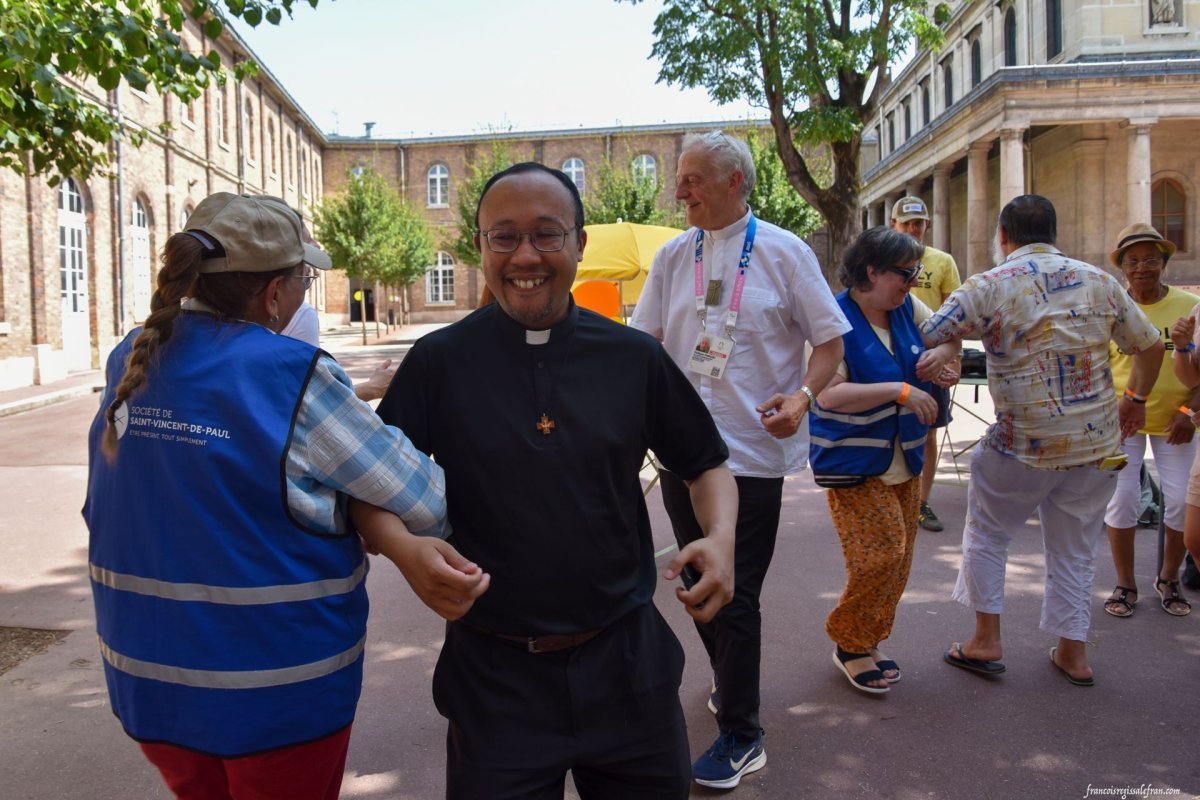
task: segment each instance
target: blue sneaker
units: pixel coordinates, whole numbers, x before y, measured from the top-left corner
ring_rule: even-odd
[[[763,743],[763,734],[761,730],[753,742],[739,745],[733,733],[721,733],[712,746],[693,763],[693,780],[703,786],[720,789],[731,789],[738,785],[743,775],[761,769],[766,763],[766,755]]]

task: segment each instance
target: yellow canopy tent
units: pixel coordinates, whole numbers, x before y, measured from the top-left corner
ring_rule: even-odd
[[[683,231],[673,228],[624,222],[586,225],[587,241],[583,258],[578,267],[575,286],[590,280],[617,281],[621,291],[622,306],[631,306],[637,302],[655,254],[668,241],[679,235]]]

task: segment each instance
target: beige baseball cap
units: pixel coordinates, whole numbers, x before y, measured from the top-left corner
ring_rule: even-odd
[[[205,245],[206,253],[200,268],[200,273],[237,272],[268,272],[297,266],[302,262],[316,269],[327,270],[333,266],[330,257],[316,246],[304,242],[300,220],[296,212],[279,197],[239,195],[222,192],[205,197],[188,219],[186,230]]]
[[[904,196],[893,205],[890,218],[901,223],[916,219],[922,219],[928,221],[930,218],[926,204],[921,198],[913,196]]]

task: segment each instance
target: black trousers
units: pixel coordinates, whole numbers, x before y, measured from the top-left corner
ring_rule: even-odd
[[[447,738],[447,799],[452,800],[500,800],[504,798],[563,799],[566,773],[570,769],[582,800],[623,800],[627,798],[687,800],[691,778],[687,732],[678,697],[683,665],[683,647],[652,603],[632,612],[578,648],[548,653],[529,653],[524,645],[498,638],[465,625],[450,623],[433,679],[433,696],[438,711],[449,720]]]
[[[732,732],[743,743],[756,737],[761,729],[759,718],[761,642],[760,592],[774,552],[780,515],[783,478],[736,477],[739,500],[735,548],[735,590],[733,600],[719,611],[710,623],[695,623],[709,657],[720,692],[720,706],[717,716],[718,726],[723,733]],[[664,505],[672,524],[676,540],[680,548],[704,535],[694,515],[688,488],[678,476],[663,470],[660,480]]]

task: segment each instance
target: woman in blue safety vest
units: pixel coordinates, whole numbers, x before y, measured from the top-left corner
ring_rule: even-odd
[[[180,798],[337,798],[361,682],[368,605],[365,587],[367,564],[360,540],[344,517],[347,494],[397,513],[416,536],[446,535],[443,472],[355,396],[350,380],[330,356],[310,345],[276,334],[287,324],[314,278],[332,265],[326,253],[302,241],[299,219],[281,199],[218,193],[199,203],[183,231],[167,240],[150,316],[115,349],[107,364],[107,386],[90,434],[89,485],[84,514],[90,531],[89,562],[100,646],[113,711]]]
[[[880,226],[867,231],[845,251],[838,276],[846,289],[836,297],[853,329],[844,335],[845,359],[810,413],[810,463],[817,483],[827,488],[831,515],[846,559],[847,583],[837,606],[827,618],[826,631],[835,644],[834,662],[855,688],[868,693],[883,693],[902,676],[896,662],[880,653],[878,645],[890,635],[896,608],[909,576],[919,512],[919,485],[927,427],[936,417],[937,403],[928,393],[930,375],[951,384],[955,373],[947,366],[958,354],[953,344],[926,351],[917,325],[932,312],[908,293],[920,275],[923,246],[910,237]]]

